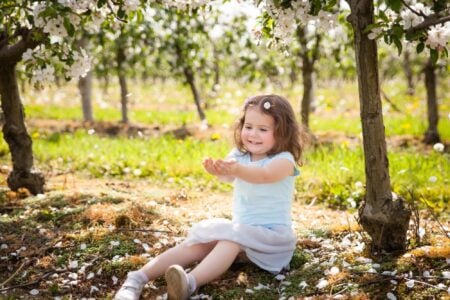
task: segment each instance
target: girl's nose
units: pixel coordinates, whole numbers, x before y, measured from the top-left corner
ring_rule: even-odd
[[[249,132],[250,136],[256,136],[257,135],[257,131],[254,129],[250,130],[250,134]]]

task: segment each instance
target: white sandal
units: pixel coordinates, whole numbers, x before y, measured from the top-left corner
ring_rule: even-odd
[[[165,278],[167,285],[167,292],[169,300],[184,300],[188,299],[190,295],[189,291],[187,275],[183,268],[178,265],[172,265],[166,270],[165,274]]]
[[[144,283],[138,279],[132,276],[128,276],[126,280],[116,294],[114,298],[114,300],[139,300],[142,290],[145,285],[145,283]]]

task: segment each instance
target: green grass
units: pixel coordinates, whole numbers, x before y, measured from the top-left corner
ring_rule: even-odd
[[[232,146],[229,141],[223,139],[215,140],[200,140],[190,137],[184,140],[179,140],[169,136],[154,138],[101,137],[95,134],[90,135],[83,129],[72,134],[62,133],[48,135],[42,134],[35,138],[33,146],[37,167],[46,172],[76,172],[95,177],[128,178],[145,178],[155,182],[176,186],[182,185],[187,187],[206,186],[223,190],[230,190],[230,186],[219,182],[203,170],[202,161],[204,157],[224,157]],[[308,202],[315,198],[335,208],[349,208],[356,207],[362,199],[364,192],[363,185],[365,180],[362,148],[343,145],[323,146],[308,150],[305,155],[305,164],[301,169],[302,174],[297,181],[297,200]],[[450,167],[448,154],[437,152],[431,149],[427,153],[419,152],[412,148],[396,148],[389,151],[390,173],[393,190],[403,197],[427,203],[438,211],[444,210],[449,201],[450,194],[448,190]],[[5,141],[0,142],[0,152],[8,153]]]
[[[178,140],[168,136],[149,138],[103,137],[96,134],[90,135],[84,130],[79,130],[72,134],[68,133],[48,132],[39,128],[31,128],[30,132],[34,141],[33,146],[37,167],[47,172],[80,172],[92,177],[148,178],[154,182],[191,187],[203,185],[213,188],[229,190],[229,185],[218,183],[216,179],[204,172],[201,163],[204,157],[223,157],[232,147],[231,142],[221,138],[215,141],[190,138]],[[310,149],[306,154],[306,163],[297,182],[297,199],[308,202],[315,198],[333,207],[342,208],[356,207],[363,197],[364,171],[363,155],[361,146],[333,140],[333,145]],[[448,176],[450,172],[449,155],[433,151],[431,147],[418,149],[411,146],[405,148],[393,147],[389,149],[390,174],[393,190],[409,200],[413,199],[426,203],[440,212],[449,203]],[[184,124],[197,124],[199,120],[187,87],[172,83],[164,84],[137,84],[132,87],[133,100],[130,104],[130,119],[134,122],[155,126],[165,126],[178,127]],[[319,86],[317,91],[316,110],[311,116],[311,127],[313,132],[360,136],[361,132],[356,84],[349,82],[342,82],[334,85]],[[397,82],[388,82],[382,87],[401,112],[395,111],[387,102],[383,102],[385,128],[387,137],[406,135],[421,138],[426,128],[426,111],[423,88],[419,87],[415,96],[406,96],[403,86]],[[260,93],[281,93],[293,102],[294,109],[298,111],[301,92],[298,88],[287,90],[272,88],[260,91],[253,85],[243,86],[225,85],[215,98],[205,97],[210,107],[206,112],[209,122],[214,128],[231,127],[241,108],[242,101],[249,95]],[[78,96],[75,87],[64,86],[58,89],[49,89],[44,92],[29,91],[25,107],[28,119],[81,120],[80,108],[73,100]],[[118,91],[116,83],[106,95],[95,91],[95,120],[117,122],[120,118],[120,110],[116,108]],[[444,115],[450,108],[450,103],[441,96],[440,103],[441,119],[438,126],[443,140],[450,141],[450,119]],[[9,151],[3,139],[0,140],[0,150],[4,163],[9,164]]]

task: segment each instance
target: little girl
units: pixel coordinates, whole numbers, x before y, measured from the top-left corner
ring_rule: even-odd
[[[297,167],[302,154],[301,133],[290,103],[282,97],[275,95],[253,96],[246,100],[243,110],[243,116],[239,119],[235,129],[235,140],[236,146],[225,159],[216,159],[206,158],[203,163],[206,171],[222,180],[234,182],[233,220],[221,219],[204,220],[196,224],[191,228],[187,237],[182,243],[170,249],[153,259],[138,271],[128,273],[127,279],[115,296],[115,300],[138,300],[143,287],[147,282],[155,279],[164,274],[167,284],[168,299],[187,300],[197,288],[215,279],[225,272],[238,256],[246,258],[261,268],[275,274],[288,267],[296,246],[296,236],[291,227],[291,208],[293,197],[295,176],[299,174]],[[184,267],[195,262],[200,262],[190,273],[184,272]]]

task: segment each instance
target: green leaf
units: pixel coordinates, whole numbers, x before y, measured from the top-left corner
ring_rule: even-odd
[[[439,57],[439,54],[437,50],[435,49],[430,49],[430,56],[433,63],[433,64],[437,64],[436,63]]]
[[[125,11],[121,8],[123,7],[120,7],[117,13],[118,17],[122,19],[125,17]]]
[[[388,23],[389,21],[389,19],[386,15],[384,11],[380,11],[378,17],[382,19],[384,22]]]
[[[70,37],[73,37],[75,32],[75,28],[68,18],[66,16],[64,19],[64,26]]]
[[[441,56],[442,58],[445,54],[445,57],[449,58],[447,57],[449,56],[448,53],[449,55],[448,50],[447,48],[443,48],[442,55]]]
[[[98,0],[97,3],[97,7],[100,8],[104,5],[106,4],[107,0]]]
[[[416,51],[418,54],[422,52],[424,50],[425,46],[426,45],[422,42],[418,43],[418,44],[416,48]]]
[[[402,4],[401,0],[386,0],[386,2],[387,6],[396,12],[399,12],[402,6]]]
[[[393,41],[396,46],[398,50],[398,55],[400,55],[402,51],[402,44],[400,40],[400,38],[399,40],[396,36],[395,38],[394,36]]]

